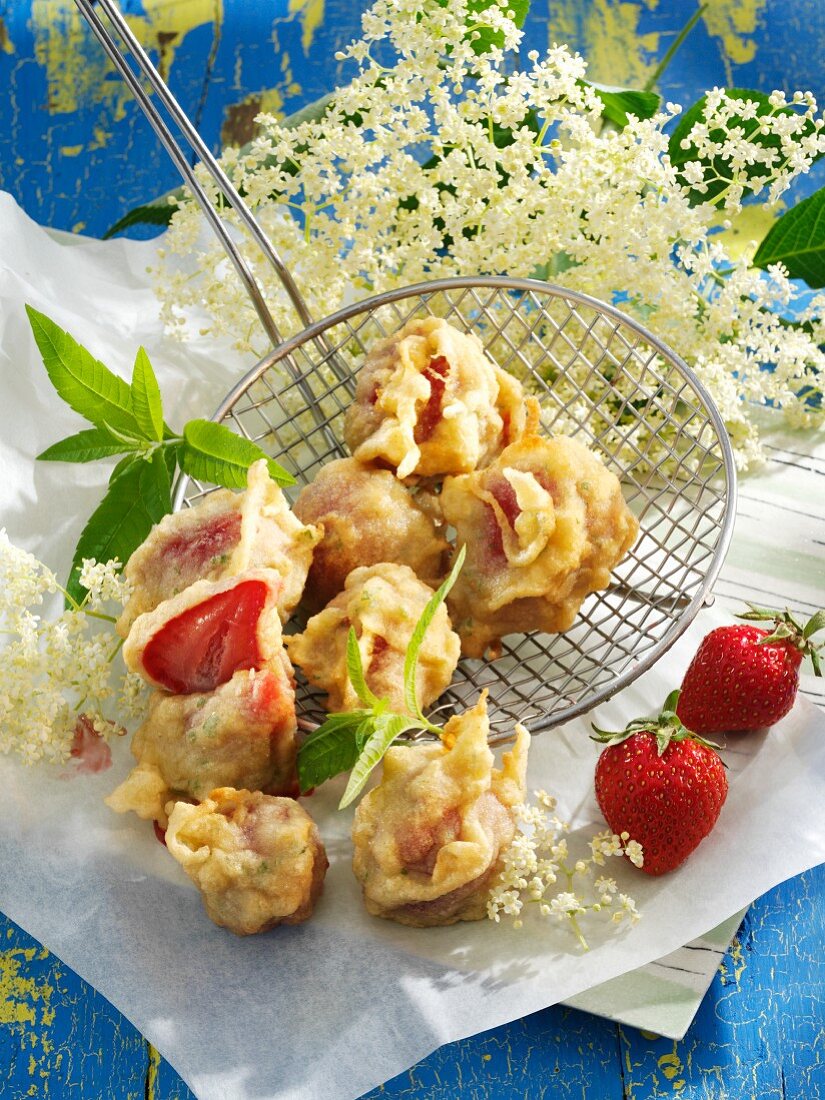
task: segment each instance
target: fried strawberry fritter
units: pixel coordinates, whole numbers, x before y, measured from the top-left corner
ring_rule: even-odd
[[[263,669],[237,671],[228,682],[206,694],[170,695],[164,692],[153,692],[148,717],[135,733],[131,747],[138,764],[126,779],[105,801],[116,812],[134,811],[140,818],[166,823],[164,808],[170,798],[203,799],[214,787],[243,787],[279,795],[293,795],[296,791],[296,728],[295,699],[291,669],[283,649]]]
[[[382,781],[358,804],[353,825],[353,870],[362,886],[366,908],[371,914],[422,928],[484,918],[490,889],[501,868],[501,856],[516,832],[513,808],[524,800],[529,734],[518,726],[515,747],[504,755],[500,771],[494,767],[494,756],[487,743],[489,727],[484,696],[474,708],[446,723],[443,741],[390,748],[384,757]]]
[[[301,669],[309,682],[327,693],[327,709],[331,712],[351,710],[361,706],[349,679],[346,658],[347,637],[351,625],[355,630],[367,684],[378,698],[388,698],[395,712],[406,713],[403,674],[406,650],[416,624],[433,593],[407,566],[387,562],[354,570],[347,579],[345,590],[331,601],[326,608],[310,619],[303,633],[284,639],[291,659]],[[457,664],[460,645],[458,637],[452,630],[446,608],[442,604],[436,613],[424,637],[418,658],[416,689],[419,705],[424,708],[439,697],[449,684]]]
[[[249,468],[247,489],[240,494],[221,489],[208,495],[202,503],[163,518],[129,559],[123,573],[134,589],[116,626],[124,638],[136,619],[199,580],[220,581],[253,569],[272,569],[282,578],[278,601],[279,614],[284,622],[299,601],[315,545],[321,537],[321,531],[303,525],[291,512],[279,487],[269,476],[265,460],[258,461]]]
[[[319,610],[344,589],[347,576],[356,568],[383,562],[393,562],[409,566],[424,583],[436,588],[443,577],[448,544],[436,531],[435,523],[415,502],[414,498],[392,473],[350,458],[333,461],[325,465],[312,482],[302,490],[295,503],[294,513],[302,522],[323,527],[323,540],[316,546],[302,602],[311,610]]]
[[[428,317],[409,321],[399,332],[372,347],[358,376],[355,400],[347,411],[344,437],[354,456],[360,461],[384,463],[395,470],[399,478],[439,476],[469,472],[490,462],[507,444],[520,436],[527,419],[521,384],[489,360],[477,335],[459,331],[441,318]]]
[[[321,893],[328,860],[313,818],[296,801],[243,790],[219,787],[200,805],[178,802],[171,806],[166,834],[167,848],[200,890],[206,912],[215,923],[242,936],[266,931],[280,924],[298,924],[309,918]]]
[[[639,525],[624,500],[618,479],[587,447],[573,438],[528,435],[507,447],[492,465],[481,471],[445,480],[439,500],[445,521],[456,529],[456,549],[467,546],[466,562],[447,600],[451,616],[462,641],[462,655],[481,658],[488,649],[495,655],[501,638],[511,633],[536,631],[561,632],[570,628],[586,595],[609,585],[610,574],[636,540]]]

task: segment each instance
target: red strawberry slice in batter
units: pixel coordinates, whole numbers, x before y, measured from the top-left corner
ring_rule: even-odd
[[[430,361],[423,373],[430,384],[430,396],[419,414],[414,434],[416,443],[426,442],[431,438],[438,424],[442,418],[442,405],[447,376],[449,372],[449,363],[445,357],[440,356]]]
[[[240,511],[235,510],[214,517],[184,533],[172,536],[162,549],[163,556],[173,562],[177,568],[187,576],[199,574],[212,559],[218,558],[234,549],[241,537],[241,516]]]
[[[506,478],[492,475],[488,481],[487,490],[494,497],[511,528],[515,530],[515,522],[521,512],[514,488]],[[495,511],[489,504],[486,508],[486,519],[485,542],[490,552],[491,560],[501,562],[507,559],[504,550],[502,531]]]
[[[266,603],[269,588],[264,581],[255,579],[241,582],[209,598],[169,620],[149,641],[143,653],[143,663],[146,673],[157,683],[172,692],[183,694],[211,691],[229,680],[237,670],[261,667],[263,659],[258,640],[258,621]]]

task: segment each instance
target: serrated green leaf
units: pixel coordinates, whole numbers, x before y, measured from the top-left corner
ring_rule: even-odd
[[[161,441],[164,437],[164,425],[161,394],[155,374],[145,349],[141,346],[137,351],[133,372],[131,387],[132,406],[137,424],[146,438],[155,441]]]
[[[695,124],[704,120],[707,99],[704,95],[682,115],[669,140],[668,150],[671,163],[678,168],[690,161],[697,161],[702,165],[707,189],[703,192],[691,187],[688,200],[694,205],[715,201],[727,187],[729,169],[724,161],[719,158],[708,160],[699,157],[695,146],[682,147],[682,141],[689,141],[690,132]],[[710,139],[717,144],[722,144],[726,139],[728,131],[735,127],[741,130],[745,139],[767,148],[778,150],[782,147],[780,138],[774,134],[765,135],[760,132],[760,119],[768,114],[795,115],[799,113],[790,107],[780,108],[777,112],[770,102],[769,97],[762,92],[749,89],[731,88],[725,90],[725,94],[734,101],[751,102],[756,105],[756,117],[745,119],[738,115],[731,116],[726,129],[718,128],[710,131]],[[754,163],[747,166],[746,175],[753,185],[772,171],[767,165]],[[805,130],[805,137],[814,131],[811,123]]]
[[[177,208],[176,204],[168,200],[183,191],[177,191],[151,202],[133,208],[111,226],[103,235],[103,239],[111,238],[131,227],[138,225],[168,226]]]
[[[91,355],[87,350],[45,315],[27,304],[26,309],[34,336],[50,379],[57,392],[69,406],[99,428],[109,426],[120,432],[135,436],[140,434],[132,408],[131,393],[128,384]]]
[[[346,658],[346,663],[349,680],[360,702],[367,707],[375,707],[379,701],[367,684],[364,671],[357,637],[354,628],[350,626],[347,637]]]
[[[112,483],[103,499],[86,524],[75,550],[70,576],[66,587],[70,597],[80,603],[86,594],[78,581],[83,559],[92,558],[103,563],[116,557],[124,566],[137,547],[145,540],[153,525],[171,510],[168,476],[162,454],[156,452],[151,461],[136,460]]]
[[[256,444],[239,436],[223,425],[208,420],[196,419],[186,424],[183,434],[184,442],[178,453],[180,465],[184,472],[199,479],[229,488],[246,488],[249,465],[262,458],[266,458],[270,477],[280,485],[294,484],[294,479]]]
[[[38,456],[37,460],[83,463],[139,449],[139,444],[126,443],[115,437],[105,428],[91,428],[77,433],[49,447]]]
[[[781,263],[787,268],[791,277],[804,280],[810,288],[817,289],[825,286],[825,187],[797,204],[780,217],[769,231],[759,246],[752,261],[754,266],[764,269],[772,264]]]
[[[331,714],[325,722],[306,739],[299,749],[297,760],[297,770],[300,789],[304,792],[353,767],[358,757],[360,749],[357,738],[357,733],[363,720],[361,712]]]
[[[404,672],[405,703],[410,714],[416,715],[424,721],[418,702],[416,692],[416,672],[418,656],[425,634],[434,616],[454,584],[463,565],[466,554],[466,547],[462,546],[449,575],[428,602],[414,629],[406,650]]]
[[[405,715],[389,713],[375,718],[373,730],[353,766],[345,791],[338,808],[342,809],[349,805],[362,791],[372,771],[398,736],[409,729],[421,728],[419,723]]]
[[[152,459],[143,463],[151,468],[151,475],[146,477],[141,483],[141,488],[147,507],[151,514],[157,514],[161,518],[172,511],[171,488],[171,480],[164,454],[160,448],[153,452]]]
[[[124,456],[114,467],[109,477],[109,487],[116,481],[131,469],[138,466],[143,460],[141,454],[133,453]]]
[[[579,79],[579,86],[592,88],[603,104],[602,116],[618,128],[623,130],[628,124],[630,115],[634,115],[637,119],[644,120],[652,118],[658,110],[662,99],[656,92],[604,85]]]

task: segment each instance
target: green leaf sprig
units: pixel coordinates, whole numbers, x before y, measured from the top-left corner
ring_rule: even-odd
[[[124,565],[155,524],[172,510],[171,487],[178,469],[199,479],[230,488],[244,488],[248,467],[259,458],[266,458],[270,475],[278,484],[291,484],[295,480],[254,443],[239,436],[221,424],[201,419],[190,420],[179,434],[165,423],[159,385],[145,348],[138,348],[130,385],[104,365],[56,323],[29,305],[25,307],[46,371],[60,398],[93,425],[51,446],[38,456],[39,460],[78,463],[122,456],[111,474],[107,493],[84,527],[75,551],[67,585],[67,605],[82,603],[86,593],[78,579],[84,558],[106,561],[116,558]]]
[[[346,659],[349,678],[362,707],[351,711],[334,713],[308,737],[299,750],[297,767],[300,789],[304,792],[349,769],[350,777],[339,805],[341,810],[358,798],[372,771],[392,744],[401,734],[410,730],[428,731],[440,735],[444,731],[424,717],[416,695],[416,680],[418,656],[427,628],[452,587],[464,563],[465,550],[462,546],[449,575],[429,601],[415,627],[406,650],[404,669],[404,695],[408,713],[402,714],[391,711],[389,699],[378,699],[367,685],[356,634],[351,626],[348,634]]]

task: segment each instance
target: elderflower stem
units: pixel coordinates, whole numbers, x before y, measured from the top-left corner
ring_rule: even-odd
[[[568,919],[576,937],[584,951],[589,951],[589,946],[583,934],[576,915],[574,914],[569,914]]]

